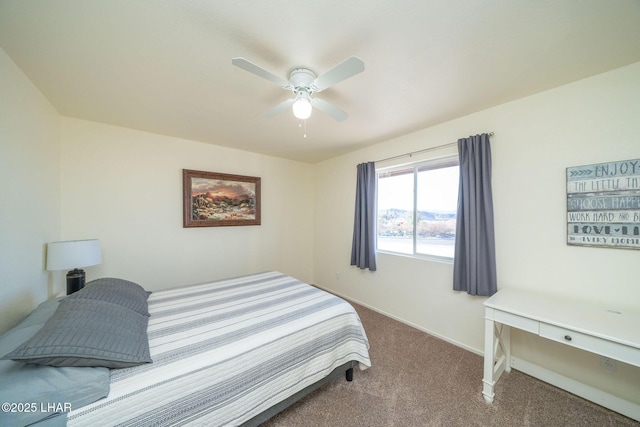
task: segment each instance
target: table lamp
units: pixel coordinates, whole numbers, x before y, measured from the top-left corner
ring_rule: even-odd
[[[52,242],[47,244],[47,256],[46,269],[50,271],[63,270],[72,269],[66,274],[67,286],[67,295],[72,294],[85,286],[85,272],[80,268],[96,265],[102,262],[99,240],[93,239],[91,240],[81,240]]]

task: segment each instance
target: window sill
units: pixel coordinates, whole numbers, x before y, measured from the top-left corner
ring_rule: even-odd
[[[421,260],[441,263],[448,264],[453,264],[454,258],[431,255],[413,254],[409,254],[397,252],[387,251],[381,250],[377,250],[376,253],[385,255],[396,256]]]

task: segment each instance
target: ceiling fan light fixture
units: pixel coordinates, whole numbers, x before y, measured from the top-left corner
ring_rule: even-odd
[[[305,120],[309,118],[311,114],[312,110],[312,106],[310,101],[309,94],[305,91],[298,92],[295,100],[292,106],[294,116],[301,120]]]
[[[352,56],[318,77],[310,69],[302,67],[295,68],[290,71],[288,81],[253,63],[241,57],[232,58],[232,64],[259,77],[266,79],[286,90],[294,92],[294,96],[278,104],[263,114],[267,118],[272,117],[286,110],[292,106],[294,116],[302,121],[309,118],[314,108],[338,121],[347,120],[348,114],[321,98],[315,97],[311,99],[310,95],[320,92],[357,74],[364,71],[364,64],[361,59]]]

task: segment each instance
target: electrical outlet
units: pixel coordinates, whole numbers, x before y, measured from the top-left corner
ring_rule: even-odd
[[[615,360],[608,357],[602,356],[600,356],[600,367],[603,369],[611,371],[616,371],[617,368]]]
[[[336,272],[335,276],[338,281],[341,279],[341,275],[340,272]]]

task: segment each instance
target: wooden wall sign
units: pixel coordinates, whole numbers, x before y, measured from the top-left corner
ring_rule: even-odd
[[[568,228],[567,241],[568,245],[591,246],[615,248],[640,249],[640,159],[635,159],[567,168],[567,220]]]

